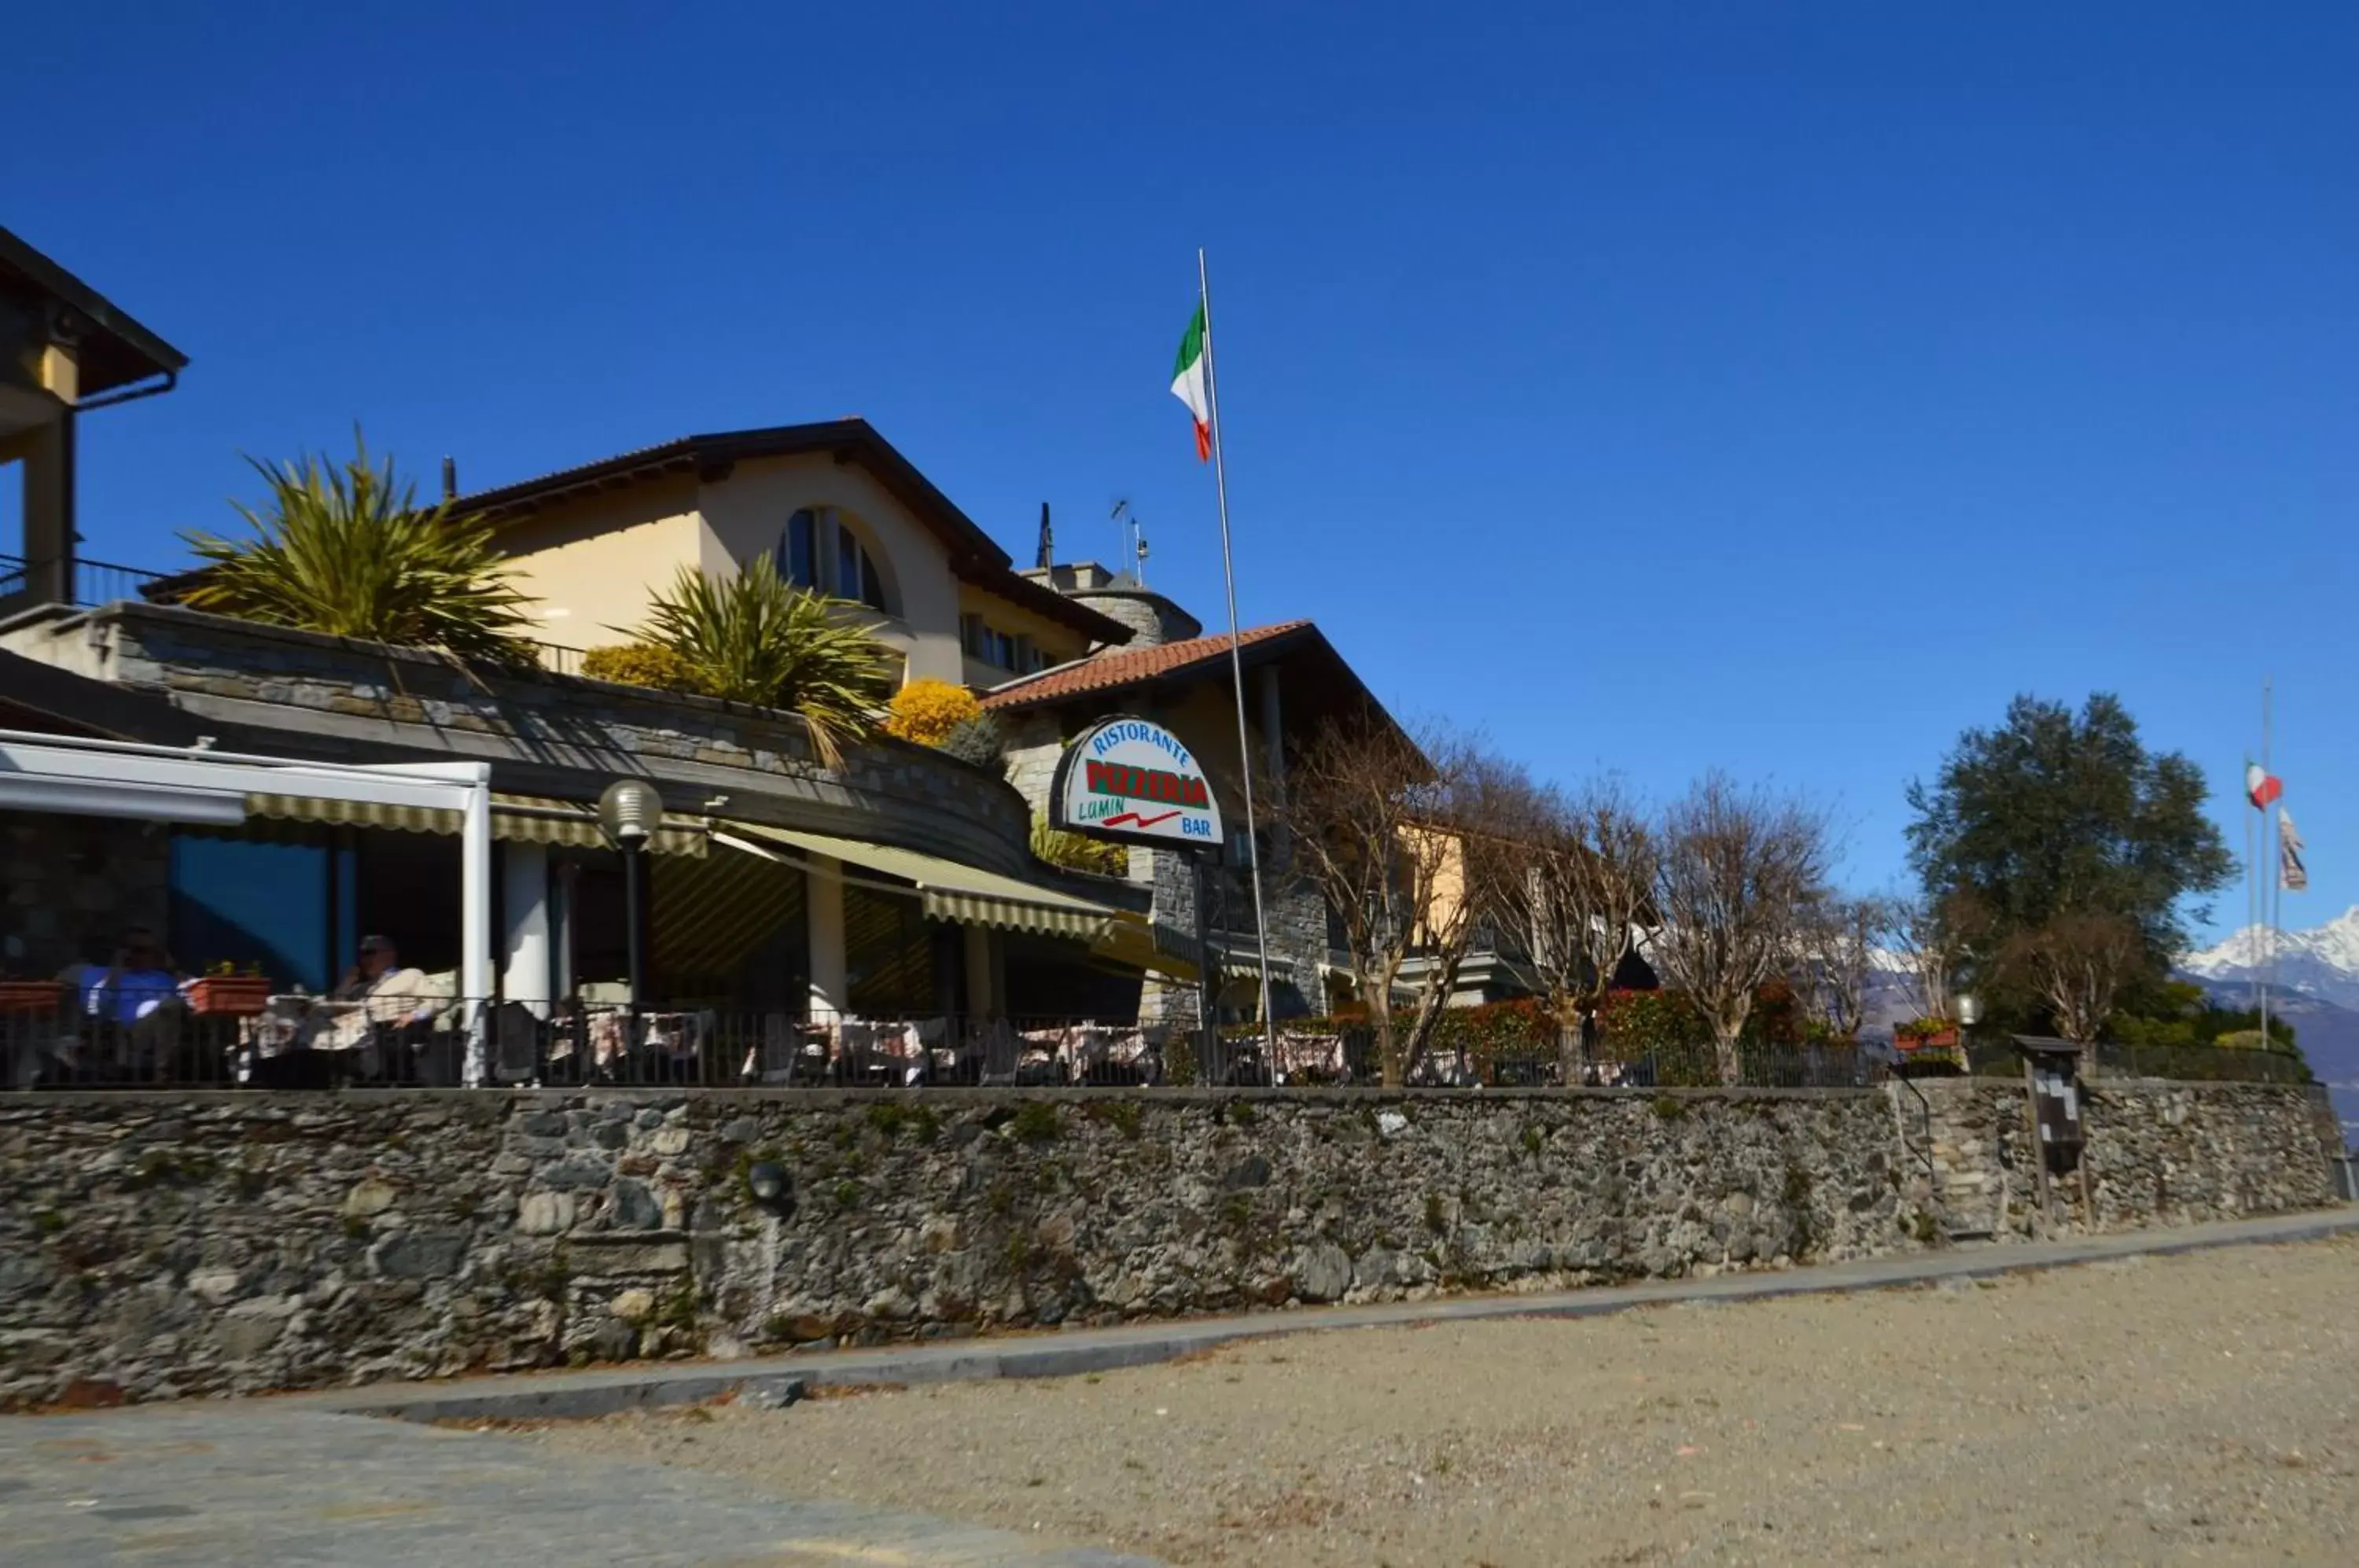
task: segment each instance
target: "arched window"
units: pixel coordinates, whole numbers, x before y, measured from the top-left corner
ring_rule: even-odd
[[[864,604],[881,613],[891,614],[883,575],[853,528],[831,508],[799,508],[790,516],[775,555],[781,575],[805,588]]]

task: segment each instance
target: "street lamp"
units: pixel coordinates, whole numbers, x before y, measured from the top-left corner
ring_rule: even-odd
[[[597,813],[602,834],[622,854],[625,869],[625,915],[629,1002],[636,1033],[636,1017],[642,1002],[643,949],[638,859],[662,816],[662,803],[657,790],[644,780],[625,779],[610,783],[599,800]]]
[[[1957,1018],[1962,1029],[1973,1027],[1980,1021],[1982,1015],[1982,1007],[1978,997],[1972,994],[1959,994],[1954,1000]]]

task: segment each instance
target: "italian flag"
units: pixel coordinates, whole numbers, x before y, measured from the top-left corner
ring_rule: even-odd
[[[1193,419],[1197,454],[1201,462],[1212,455],[1211,406],[1207,366],[1205,357],[1206,322],[1205,310],[1200,302],[1180,344],[1171,387],[1172,393],[1189,407]]]

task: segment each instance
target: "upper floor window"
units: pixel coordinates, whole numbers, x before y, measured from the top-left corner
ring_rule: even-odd
[[[810,590],[864,604],[881,613],[891,614],[882,573],[857,534],[833,508],[799,508],[790,516],[776,553],[780,572],[790,581]]]
[[[962,639],[964,651],[976,661],[1017,674],[1031,674],[1049,667],[1049,661],[1028,636],[1008,633],[990,625],[982,615],[972,613],[962,615]]]

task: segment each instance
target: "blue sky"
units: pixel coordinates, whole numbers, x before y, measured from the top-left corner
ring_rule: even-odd
[[[1851,879],[1875,887],[1900,875],[1903,785],[2015,694],[2119,691],[2153,740],[2203,762],[2235,849],[2234,783],[2274,673],[2280,764],[2316,876],[2288,923],[2313,924],[2359,899],[2359,683],[2353,682],[2359,490],[2359,10],[2343,5],[1903,7],[1825,4],[1576,8],[1202,6],[49,6],[19,17],[12,107],[46,135],[0,169],[0,216],[193,356],[180,391],[86,421],[83,524],[92,556],[161,564],[179,527],[228,525],[226,496],[253,491],[237,456],[346,445],[354,419],[429,486],[446,452],[473,489],[694,431],[862,413],[1019,555],[1046,498],[1069,553],[1112,554],[1117,495],[1147,520],[1153,582],[1215,620],[1220,585],[1211,486],[1164,383],[1192,299],[1194,246],[1211,247],[1245,619],[1312,616],[1397,709],[1455,713],[1547,776],[1614,768],[1662,793],[1713,764],[1821,795],[1848,824]]]

